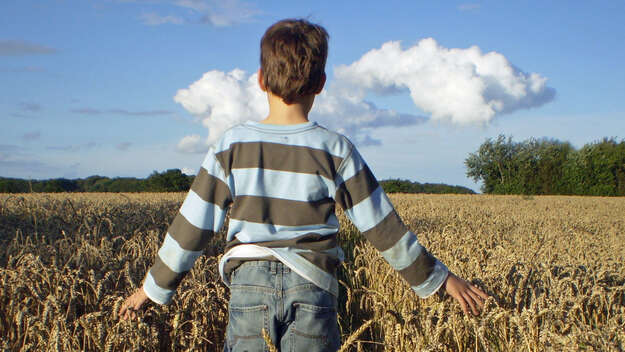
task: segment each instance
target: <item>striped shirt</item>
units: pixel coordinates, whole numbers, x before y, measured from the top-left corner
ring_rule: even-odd
[[[185,200],[169,228],[153,265],[147,273],[143,287],[149,299],[164,305],[170,301],[179,283],[200,255],[212,236],[222,228],[228,207],[230,211],[226,251],[219,264],[221,277],[227,285],[229,273],[234,263],[257,258],[278,260],[317,286],[338,296],[338,287],[335,271],[343,259],[343,253],[337,242],[339,223],[335,213],[336,204],[343,208],[346,215],[394,269],[401,274],[420,297],[428,297],[440,288],[448,274],[447,268],[418,243],[417,236],[406,227],[369,168],[354,146],[346,137],[326,129],[313,122],[293,125],[272,125],[249,121],[227,130],[208,152]]]

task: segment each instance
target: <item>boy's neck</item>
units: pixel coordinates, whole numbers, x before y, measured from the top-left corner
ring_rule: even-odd
[[[260,121],[262,123],[284,125],[299,124],[308,122],[308,114],[312,106],[314,99],[314,95],[312,95],[292,104],[286,104],[281,97],[272,94],[269,92],[267,93],[269,105],[269,114],[265,119]]]

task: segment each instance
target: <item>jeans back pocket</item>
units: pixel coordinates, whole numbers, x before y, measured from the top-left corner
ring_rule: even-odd
[[[294,321],[291,324],[290,342],[292,351],[305,351],[309,352],[322,351],[336,351],[340,346],[340,336],[338,326],[336,309],[333,307],[323,307],[309,304],[299,303],[294,303],[295,315]]]
[[[268,305],[256,305],[243,307],[229,306],[229,322],[226,334],[226,344],[225,351],[264,351],[266,347],[262,334],[262,329],[268,330]]]

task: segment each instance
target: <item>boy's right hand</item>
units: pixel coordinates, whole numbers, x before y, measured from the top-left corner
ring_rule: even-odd
[[[136,311],[148,300],[148,298],[144,290],[140,286],[133,294],[127,298],[121,306],[118,315],[121,320],[135,319],[136,315]]]
[[[457,300],[465,314],[469,315],[469,306],[474,316],[475,315],[479,315],[479,311],[483,306],[484,302],[489,296],[481,290],[450,272],[444,284],[445,289],[448,294]]]

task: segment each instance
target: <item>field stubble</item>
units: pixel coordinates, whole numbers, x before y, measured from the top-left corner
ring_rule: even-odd
[[[535,351],[556,350],[623,351],[625,347],[625,205],[624,198],[534,197],[468,195],[391,195],[399,214],[424,244],[454,272],[470,280],[492,295],[480,317],[466,317],[449,297],[434,296],[421,301],[338,210],[342,230],[340,236],[348,258],[340,272],[339,323],[343,337],[343,351]],[[217,235],[182,283],[173,302],[166,306],[150,305],[142,311],[140,321],[118,321],[117,312],[122,300],[138,286],[152,262],[168,225],[177,212],[185,194],[48,194],[0,195],[0,349],[9,351],[50,350],[149,350],[221,350],[227,318],[228,291],[219,278],[215,267],[224,244],[223,232]]]

